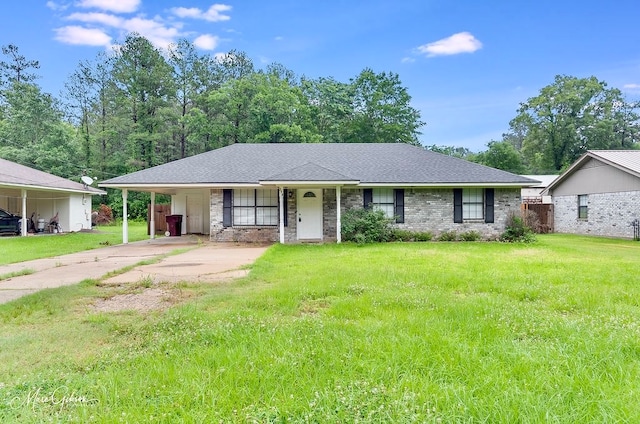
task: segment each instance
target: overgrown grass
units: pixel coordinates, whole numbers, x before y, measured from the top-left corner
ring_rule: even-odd
[[[117,224],[112,226],[98,226],[94,232],[85,232],[54,234],[46,234],[23,237],[0,237],[0,251],[4,254],[0,255],[0,265],[67,254],[122,243],[122,226]],[[145,239],[147,230],[146,223],[136,222],[129,222],[129,241],[136,241]]]
[[[93,282],[42,292],[0,307],[0,422],[78,421],[83,422],[421,422],[640,422],[640,405],[636,400],[640,387],[640,279],[636,272],[640,244],[628,241],[543,234],[534,244],[454,243],[274,246],[255,264],[249,277],[234,283],[209,286],[184,285],[183,289],[204,292],[199,298],[161,313],[94,313],[90,301],[105,294]]]

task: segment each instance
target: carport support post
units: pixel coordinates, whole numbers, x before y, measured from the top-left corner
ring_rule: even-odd
[[[127,205],[128,195],[128,189],[123,189],[122,191],[123,209],[123,244],[128,244],[128,209]]]
[[[279,198],[279,240],[281,244],[284,244],[285,240],[284,233],[284,197],[284,190],[282,187],[278,188]]]
[[[151,208],[150,215],[150,237],[151,239],[155,239],[155,192],[151,192],[150,197],[150,203],[151,201],[150,210]]]
[[[27,208],[26,204],[27,198],[27,192],[26,188],[21,190],[22,199],[22,203],[21,207],[22,213],[21,212],[22,217],[21,222],[21,235],[26,237],[27,233]]]
[[[341,186],[336,186],[336,207],[337,211],[336,220],[336,239],[337,243],[341,243]]]

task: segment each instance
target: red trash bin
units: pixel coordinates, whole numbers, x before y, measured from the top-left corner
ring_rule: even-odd
[[[167,215],[166,220],[168,228],[169,236],[181,236],[182,222],[182,215]]]

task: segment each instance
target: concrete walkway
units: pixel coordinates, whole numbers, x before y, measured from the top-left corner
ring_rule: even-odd
[[[34,271],[31,274],[0,280],[0,304],[43,289],[76,284],[86,279],[101,279],[111,272],[117,271],[140,262],[160,259],[158,263],[139,266],[129,271],[104,280],[105,283],[119,284],[138,281],[149,278],[154,282],[195,281],[214,281],[242,276],[247,273],[241,268],[254,262],[268,247],[262,246],[225,244],[202,242],[196,237],[184,236],[180,237],[168,237],[112,246],[44,259],[35,260],[0,266],[0,276],[28,269]],[[179,249],[187,250],[179,254],[162,257]]]

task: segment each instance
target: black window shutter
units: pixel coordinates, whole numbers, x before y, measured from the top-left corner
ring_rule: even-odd
[[[494,188],[486,188],[485,191],[485,223],[494,223]]]
[[[288,191],[287,189],[283,189],[283,206],[282,204],[283,210],[283,216],[284,226],[287,227],[288,225]]]
[[[454,223],[463,223],[462,203],[462,199],[463,189],[453,189],[454,199]]]
[[[404,223],[404,189],[395,189],[395,209],[394,214],[396,218],[396,223]]]
[[[373,201],[373,196],[372,189],[363,189],[363,193],[364,207],[366,209],[370,208]]]
[[[223,226],[228,227],[232,226],[232,189],[223,189]]]

